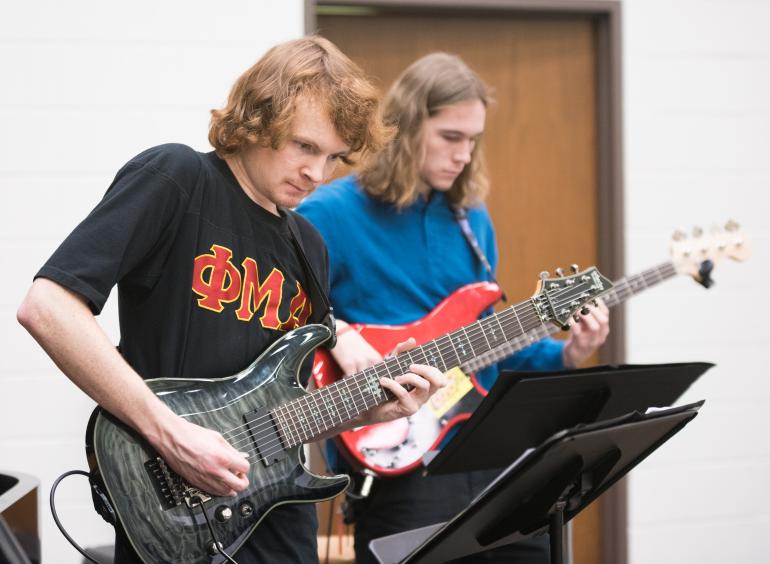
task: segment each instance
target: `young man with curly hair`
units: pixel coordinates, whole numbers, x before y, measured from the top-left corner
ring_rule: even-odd
[[[313,284],[295,246],[289,221],[295,221],[306,257],[322,286],[327,279],[327,256],[321,237],[308,222],[288,211],[329,177],[338,162],[378,149],[389,132],[379,119],[377,94],[360,69],[327,40],[313,36],[275,46],[235,82],[225,108],[213,111],[209,135],[214,152],[201,153],[181,144],[162,145],[143,151],[122,167],[101,201],[65,240],[37,274],[17,317],[68,377],[106,410],[138,432],[178,474],[194,485],[215,496],[232,496],[248,487],[246,459],[217,432],[200,427],[173,413],[143,382],[142,378],[218,378],[238,373],[282,334],[324,314],[311,298]],[[305,504],[281,506],[270,512],[238,554],[242,562],[317,562],[315,508]],[[367,412],[361,422],[387,420],[415,412],[440,383],[443,376],[434,368],[413,365],[407,374],[381,384],[397,398]],[[121,337],[117,350],[94,319],[117,284]],[[137,559],[123,532],[117,528],[116,562],[131,562]]]

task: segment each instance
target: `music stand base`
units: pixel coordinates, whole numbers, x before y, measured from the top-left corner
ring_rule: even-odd
[[[550,516],[549,523],[550,551],[550,564],[563,564],[564,544],[564,512],[565,502],[560,502],[554,505],[553,511]]]

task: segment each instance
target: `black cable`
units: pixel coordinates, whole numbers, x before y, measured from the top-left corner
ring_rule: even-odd
[[[80,470],[71,470],[59,476],[54,482],[51,488],[49,499],[50,506],[53,518],[60,531],[69,543],[82,555],[89,561],[95,564],[103,564],[89,555],[85,550],[80,547],[65,530],[58,517],[55,507],[55,492],[60,482],[67,477],[76,474],[86,476],[90,481],[91,476],[88,472]],[[209,529],[217,551],[225,557],[227,561],[233,564],[238,564],[222,547],[217,538],[202,501],[198,496],[198,501]]]
[[[329,514],[327,522],[327,541],[325,553],[325,564],[329,564],[330,554],[331,536],[333,523],[335,498],[331,498],[330,503]],[[332,474],[327,456],[322,442],[314,442],[320,454],[325,467],[326,474]]]
[[[202,501],[200,497],[194,496],[191,501],[197,500],[200,507],[212,537],[216,550],[225,557],[227,561],[233,564],[238,564],[224,549],[222,543],[218,541],[216,534],[212,526],[208,515]]]
[[[52,514],[55,523],[63,535],[74,548],[89,561],[95,564],[102,564],[87,553],[75,542],[65,530],[59,519],[55,509],[55,492],[57,487],[61,480],[71,475],[76,474],[82,475],[90,478],[90,474],[87,472],[79,470],[71,470],[59,476],[52,485],[49,497],[49,501]]]
[[[327,527],[327,541],[325,553],[325,564],[329,564],[330,552],[330,548],[332,540],[332,528],[334,516],[334,507],[336,498],[332,498],[329,501],[329,513]]]

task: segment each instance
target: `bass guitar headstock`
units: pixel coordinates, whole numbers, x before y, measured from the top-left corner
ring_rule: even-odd
[[[750,242],[735,221],[730,220],[722,227],[713,227],[710,233],[704,233],[703,229],[699,227],[694,228],[691,237],[682,230],[678,230],[672,235],[671,252],[671,260],[677,272],[681,274],[688,274],[705,287],[710,287],[713,283],[711,273],[715,264],[726,257],[736,261],[743,261],[749,258],[751,254],[751,247]]]
[[[612,282],[601,274],[596,267],[591,267],[579,272],[578,265],[571,265],[573,274],[565,276],[561,269],[556,269],[557,277],[549,277],[549,272],[542,272],[536,293],[532,299],[538,314],[543,323],[553,322],[563,329],[568,329],[570,318],[576,315],[580,311],[584,311],[589,303],[595,302],[597,298],[609,291],[613,286]]]

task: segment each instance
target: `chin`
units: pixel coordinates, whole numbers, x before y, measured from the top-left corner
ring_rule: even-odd
[[[282,200],[278,205],[285,208],[295,208],[310,194],[302,194],[304,195],[292,196],[285,196]]]

